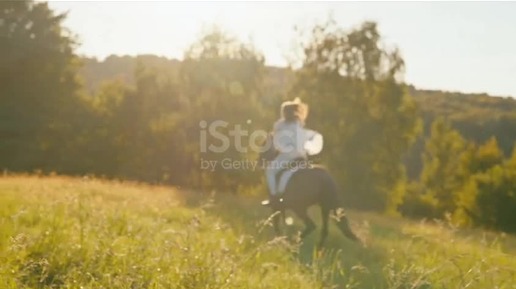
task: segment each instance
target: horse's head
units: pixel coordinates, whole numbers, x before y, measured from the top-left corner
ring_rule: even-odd
[[[260,149],[259,159],[262,161],[271,161],[275,159],[277,157],[278,153],[273,144],[273,137],[272,133],[269,133],[263,143],[261,144]]]

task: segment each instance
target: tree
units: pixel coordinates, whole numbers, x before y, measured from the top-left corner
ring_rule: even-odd
[[[253,151],[246,153],[238,149],[232,139],[229,148],[220,153],[216,153],[209,151],[204,152],[200,151],[200,131],[207,128],[199,124],[203,123],[209,125],[217,121],[223,121],[228,125],[219,127],[217,131],[226,136],[231,136],[230,130],[238,125],[249,134],[258,129],[263,129],[266,124],[270,125],[271,120],[268,115],[263,109],[262,94],[262,87],[264,67],[264,57],[250,45],[245,44],[233,38],[219,28],[215,27],[207,31],[186,51],[184,60],[181,64],[179,76],[181,84],[181,95],[187,102],[187,108],[189,112],[182,125],[187,133],[185,137],[188,144],[184,152],[190,158],[188,170],[190,174],[188,184],[206,189],[217,189],[236,192],[241,187],[247,187],[256,183],[260,179],[258,175],[248,170],[232,170],[219,167],[212,172],[198,168],[201,160],[211,160],[220,162],[225,159],[238,161],[253,158]],[[249,148],[247,141],[249,136],[241,135],[242,142],[241,147]],[[218,140],[212,138],[211,134],[207,134],[207,142],[217,144]]]
[[[465,183],[463,188],[459,191],[456,211],[454,215],[454,219],[458,224],[465,225],[477,225],[507,230],[511,227],[507,225],[505,218],[510,213],[502,211],[509,209],[516,209],[510,196],[513,184],[507,179],[514,175],[514,169],[511,168],[511,160],[505,161],[503,154],[497,143],[496,138],[493,137],[484,144],[477,148],[468,151],[464,158],[464,166],[469,176]]]
[[[0,167],[15,170],[26,170],[39,169],[64,171],[71,159],[65,154],[73,149],[69,145],[70,136],[74,131],[74,120],[83,114],[76,92],[79,86],[76,76],[78,61],[73,52],[74,41],[70,34],[60,26],[66,15],[56,15],[48,7],[47,3],[35,3],[31,1],[1,1],[0,6],[0,74],[0,145]]]
[[[486,171],[495,166],[503,163],[504,159],[504,156],[502,151],[498,145],[497,139],[495,137],[491,137],[488,141],[479,147],[475,152],[474,156],[468,164],[469,171],[473,174],[486,172]]]
[[[88,157],[96,163],[91,172],[128,179],[135,179],[153,183],[172,183],[178,185],[184,185],[183,181],[187,176],[188,168],[184,161],[188,158],[184,150],[193,144],[187,143],[182,125],[187,116],[186,109],[186,101],[180,97],[178,79],[173,74],[161,73],[154,67],[145,65],[140,62],[136,65],[134,72],[135,86],[129,86],[117,80],[104,83],[97,94],[91,96],[89,104],[92,108],[94,115],[87,125],[91,126],[86,145]]]
[[[427,194],[436,200],[435,217],[444,217],[445,213],[452,213],[456,210],[457,196],[458,192],[463,186],[468,175],[463,164],[464,154],[467,147],[467,143],[457,131],[453,130],[448,122],[443,118],[439,118],[432,123],[430,138],[426,140],[425,149],[423,156],[423,169],[420,177],[420,181],[424,189],[424,193]]]
[[[486,173],[479,175],[476,179],[476,202],[469,209],[470,216],[473,220],[475,224],[491,229],[500,230],[508,232],[516,232],[516,224],[513,222],[516,217],[516,169],[508,163],[502,166],[498,165],[490,169]]]
[[[325,138],[325,150],[323,158],[337,175],[344,190],[347,204],[361,209],[387,210],[394,211],[402,199],[405,174],[400,162],[401,156],[411,144],[418,132],[418,122],[415,106],[411,98],[407,95],[401,82],[404,67],[402,58],[396,49],[388,49],[383,44],[375,22],[365,22],[359,27],[350,31],[342,30],[331,21],[313,29],[309,42],[303,44],[304,52],[303,66],[297,73],[297,80],[291,94],[304,98],[311,106],[309,125],[322,132]]]

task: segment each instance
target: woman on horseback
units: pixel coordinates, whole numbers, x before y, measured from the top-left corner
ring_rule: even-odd
[[[271,147],[271,134],[268,140],[263,146],[259,158],[268,162],[266,173],[269,189],[269,200],[261,203],[269,206],[277,214],[273,215],[273,225],[277,234],[281,234],[280,225],[280,218],[285,219],[285,210],[290,209],[305,223],[305,228],[301,234],[301,238],[305,237],[315,229],[315,224],[308,214],[308,208],[313,205],[320,205],[322,222],[321,237],[317,246],[322,247],[328,235],[328,226],[330,213],[335,214],[335,222],[342,233],[351,240],[361,243],[360,239],[352,231],[347,218],[342,212],[342,204],[336,183],[325,167],[319,165],[307,166],[296,165],[296,160],[306,161],[308,155],[317,155],[323,148],[323,140],[320,134],[312,130],[305,129],[304,125],[308,112],[308,106],[297,98],[293,101],[284,102],[281,106],[281,118],[274,124]],[[289,180],[281,180],[281,188],[284,192],[279,191],[277,185],[277,173],[291,168]]]
[[[281,106],[281,118],[273,125],[272,139],[274,147],[278,153],[277,157],[269,163],[266,169],[266,174],[270,195],[273,197],[279,195],[277,184],[277,176],[279,172],[296,167],[296,161],[306,161],[308,155],[313,155],[319,153],[322,149],[322,137],[319,133],[304,128],[305,121],[308,114],[308,106],[297,98],[293,101],[284,102]]]

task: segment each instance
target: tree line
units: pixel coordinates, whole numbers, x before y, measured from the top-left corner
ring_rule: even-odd
[[[166,184],[201,190],[243,194],[266,190],[260,170],[205,170],[200,167],[201,160],[256,160],[256,152],[236,150],[233,146],[221,153],[203,152],[200,148],[202,124],[222,120],[230,125],[218,128],[218,133],[228,135],[235,124],[249,132],[269,129],[279,114],[279,106],[283,100],[300,97],[310,105],[309,127],[319,131],[325,136],[325,149],[318,159],[330,168],[341,186],[346,204],[355,208],[405,214],[412,217],[443,218],[464,225],[476,225],[508,231],[516,231],[516,225],[510,221],[516,216],[516,155],[501,151],[495,136],[484,143],[466,138],[454,129],[461,122],[447,115],[443,118],[421,114],[422,108],[410,88],[402,81],[405,64],[399,50],[383,42],[376,23],[365,22],[351,29],[344,29],[331,20],[314,27],[300,45],[302,52],[301,66],[280,71],[266,67],[264,56],[251,45],[234,38],[216,27],[205,33],[185,51],[184,59],[169,66],[163,60],[151,65],[144,57],[138,58],[129,79],[104,79],[107,71],[96,73],[98,86],[93,89],[82,79],[89,60],[76,56],[76,39],[62,25],[65,16],[54,13],[46,3],[27,1],[11,1],[0,3],[0,140],[0,168],[15,172],[38,171],[77,175],[85,174]],[[406,162],[418,142],[422,156],[417,175],[410,177],[413,168]],[[514,110],[507,111],[508,128],[500,130],[508,135]],[[249,146],[249,138],[243,138],[242,146]]]

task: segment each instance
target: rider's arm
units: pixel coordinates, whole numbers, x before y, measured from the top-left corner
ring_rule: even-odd
[[[315,155],[321,152],[323,147],[323,138],[321,134],[315,131],[306,129],[305,131],[306,139],[304,146],[304,148],[308,154],[309,155]]]

